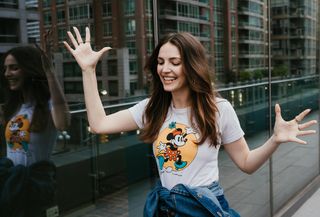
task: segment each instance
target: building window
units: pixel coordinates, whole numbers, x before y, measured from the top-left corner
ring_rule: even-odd
[[[103,2],[102,9],[103,15],[104,17],[108,16],[112,16],[112,7],[111,0],[104,0]]]
[[[50,7],[51,5],[51,0],[43,0],[42,4],[44,8],[45,7]]]
[[[152,0],[145,0],[145,10],[147,15],[152,15]]]
[[[63,41],[66,40],[66,29],[63,27],[59,27],[58,30],[58,39],[59,41]]]
[[[64,87],[65,93],[70,94],[82,94],[83,92],[83,86],[81,81],[77,81],[67,82],[65,80],[64,85]]]
[[[137,70],[138,72],[137,68],[137,64],[136,60],[132,61],[129,61],[129,71],[131,75],[133,75],[137,74]]]
[[[152,19],[146,19],[145,23],[146,27],[146,33],[148,34],[152,34],[153,30],[153,24]]]
[[[129,51],[129,55],[135,55],[136,53],[136,42],[134,41],[127,41],[126,43],[126,47],[127,46]]]
[[[187,32],[189,31],[189,23],[183,22],[178,22],[178,31]]]
[[[49,11],[43,13],[44,15],[44,19],[43,17],[44,23],[44,25],[50,25],[51,23],[51,12]]]
[[[103,28],[103,32],[104,36],[109,37],[107,36],[112,36],[112,23],[111,21],[108,21],[104,22]]]
[[[117,76],[118,72],[117,74],[117,64],[116,60],[109,60],[107,61],[108,75],[111,76]]]
[[[64,77],[81,77],[81,70],[78,64],[74,62],[70,62],[72,63],[64,63],[63,65]]]
[[[0,1],[0,7],[3,8],[18,8],[18,1],[16,0],[7,0],[3,1],[4,0]]]
[[[133,82],[130,82],[130,94],[133,95],[134,95],[135,91],[135,89],[136,91],[138,86],[136,81]]]
[[[72,20],[85,19],[92,18],[92,9],[90,4],[81,4],[83,5],[78,5],[70,7],[69,10],[69,19]]]
[[[183,16],[187,17],[188,15],[188,6],[187,4],[183,4],[179,3],[178,6],[178,16]]]
[[[110,96],[118,96],[118,81],[117,81],[112,80],[108,81],[108,84],[109,90],[108,92]]]
[[[154,46],[153,39],[151,38],[147,38],[147,53],[150,54],[153,52]]]
[[[126,0],[125,5],[125,15],[134,15],[135,11],[135,3],[134,1],[136,0]]]
[[[56,0],[56,5],[60,5],[64,4],[65,0]]]
[[[0,30],[0,42],[3,43],[18,43],[19,41],[18,33],[19,25],[19,20],[17,19],[10,19],[0,18],[1,27]]]
[[[62,23],[65,22],[65,11],[63,9],[59,9],[57,12],[57,21],[58,23]]]
[[[134,35],[136,31],[136,24],[134,19],[129,19],[127,20],[126,29],[126,34],[129,35]]]
[[[197,6],[190,6],[189,10],[190,10],[189,16],[193,18],[199,18],[199,7]]]

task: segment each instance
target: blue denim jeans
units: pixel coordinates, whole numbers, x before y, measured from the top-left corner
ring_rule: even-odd
[[[229,207],[228,203],[224,196],[223,190],[220,186],[218,182],[213,182],[210,186],[196,187],[188,187],[182,184],[179,184],[173,187],[170,191],[166,188],[162,187],[160,181],[159,181],[153,190],[148,194],[146,202],[144,209],[144,217],[161,217],[165,216],[184,217],[207,217],[211,216],[218,217],[241,217],[238,213]]]

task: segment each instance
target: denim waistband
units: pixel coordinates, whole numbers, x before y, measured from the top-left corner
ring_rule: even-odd
[[[211,184],[207,186],[191,187],[181,184],[175,185],[170,191],[162,186],[160,180],[149,194],[146,201],[144,212],[144,217],[152,217],[157,216],[157,210],[159,209],[159,205],[164,206],[171,210],[191,208],[190,206],[194,206],[198,208],[202,207],[204,213],[211,213],[210,217],[211,216],[240,216],[234,211],[234,215],[228,214],[229,208],[228,204],[224,197],[223,190],[220,186],[216,181]],[[190,207],[182,207],[186,204]],[[224,207],[220,206],[222,201],[223,206]],[[209,216],[208,214],[206,215],[200,215],[203,216]],[[196,216],[201,216],[197,214]]]

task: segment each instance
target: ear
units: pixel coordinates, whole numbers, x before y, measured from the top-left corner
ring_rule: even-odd
[[[166,138],[169,142],[171,139],[174,139],[173,133],[169,133]]]

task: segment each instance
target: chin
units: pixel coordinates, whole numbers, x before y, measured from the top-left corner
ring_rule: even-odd
[[[22,88],[15,86],[13,86],[8,88],[12,91],[18,91]]]
[[[169,92],[171,92],[175,90],[175,88],[163,86],[164,91]]]

